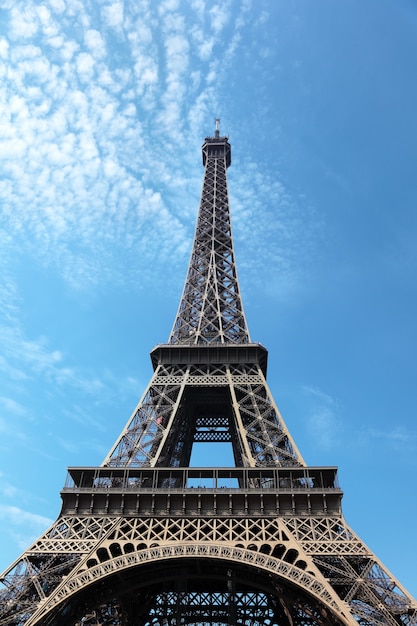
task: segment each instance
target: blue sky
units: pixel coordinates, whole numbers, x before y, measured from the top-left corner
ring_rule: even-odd
[[[2,0],[0,7],[0,499],[0,571],[10,564],[58,515],[67,466],[100,465],[151,378],[150,349],[168,339],[185,279],[202,184],[201,145],[218,115],[232,145],[229,187],[238,272],[251,337],[269,349],[268,381],[285,420],[305,460],[309,465],[338,465],[346,520],[407,589],[416,597],[417,439],[417,245],[417,6],[413,0],[160,0]]]

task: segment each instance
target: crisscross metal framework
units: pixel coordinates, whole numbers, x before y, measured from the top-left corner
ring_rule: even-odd
[[[342,492],[337,481],[337,468],[307,467],[281,416],[267,384],[267,351],[261,344],[251,343],[241,301],[233,249],[226,172],[232,158],[228,138],[220,136],[217,120],[215,136],[206,138],[203,148],[204,181],[191,259],[180,305],[168,343],[157,346],[150,352],[154,373],[132,415],[100,467],[70,469],[62,494],[62,509],[57,521],[2,574],[0,596],[0,626],[226,626],[417,626],[417,603],[348,526],[341,510]],[[227,442],[232,446],[235,468],[206,468],[189,468],[193,443]]]
[[[226,171],[231,162],[231,149],[227,137],[222,137],[216,132],[215,138],[207,137],[202,148],[205,171],[199,211],[193,247],[186,280],[177,315],[169,341],[173,344],[181,343],[204,344],[214,342],[240,344],[249,342],[250,340],[240,295],[233,245]]]

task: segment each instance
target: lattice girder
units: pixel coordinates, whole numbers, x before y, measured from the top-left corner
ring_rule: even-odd
[[[303,460],[275,404],[259,364],[198,363],[185,362],[190,359],[186,347],[178,349],[180,362],[177,370],[172,364],[158,363],[148,388],[118,440],[103,463],[109,466],[154,466],[158,465],[187,466],[190,459],[192,443],[199,440],[197,433],[197,421],[200,416],[223,419],[226,415],[228,427],[220,440],[233,442],[235,459],[243,465],[256,466],[274,465],[283,466],[304,465]],[[201,414],[203,403],[209,413]],[[161,353],[165,346],[158,346]],[[193,409],[184,411],[185,406]],[[212,441],[218,440],[213,434]]]
[[[354,624],[342,614],[348,609],[335,595],[318,572],[314,575],[287,561],[258,552],[253,546],[248,549],[210,542],[198,543],[191,541],[184,543],[165,543],[149,548],[141,546],[140,550],[127,552],[112,556],[121,546],[115,541],[108,541],[107,552],[110,558],[104,560],[106,547],[98,548],[96,564],[92,557],[88,568],[80,567],[69,577],[46,599],[39,606],[27,622],[27,626],[48,624],[48,615],[60,615],[54,620],[63,624],[75,624],[75,620],[69,621],[65,619],[67,606],[84,604],[80,599],[74,603],[73,598],[85,593],[89,586],[93,586],[88,595],[92,597],[84,612],[91,613],[97,609],[97,594],[93,591],[99,583],[103,590],[107,584],[114,585],[110,579],[115,576],[123,579],[125,570],[127,579],[131,582],[132,576],[138,579],[137,586],[146,588],[154,580],[164,580],[168,569],[178,563],[175,569],[177,579],[182,567],[190,569],[189,562],[203,560],[209,565],[205,568],[204,580],[207,593],[212,594],[206,580],[213,566],[209,561],[222,564],[223,571],[239,573],[243,567],[248,570],[249,581],[255,575],[258,579],[262,572],[267,573],[269,578],[269,585],[281,586],[283,590],[288,585],[299,588],[298,597],[310,597],[310,604],[320,613],[319,607],[325,607],[334,617],[331,624]],[[192,578],[185,578],[184,582],[192,589],[195,574]],[[121,601],[117,595],[109,598],[111,605]],[[328,622],[314,621],[317,626]],[[81,617],[82,613],[78,610],[75,616]],[[147,569],[146,565],[151,565],[151,570]],[[249,572],[254,568],[253,575]],[[141,569],[145,570],[141,576]],[[302,622],[293,622],[298,625]]]
[[[347,525],[341,511],[342,493],[337,482],[337,468],[307,467],[280,414],[266,381],[267,351],[259,344],[251,343],[240,296],[233,246],[226,173],[232,157],[227,137],[220,137],[217,125],[215,138],[207,138],[203,146],[204,179],[194,242],[185,286],[168,344],[156,346],[151,353],[154,372],[148,387],[101,467],[70,469],[62,495],[62,511],[57,521],[2,575],[0,597],[0,626],[212,626],[234,624],[244,626],[417,626],[417,604]],[[201,442],[230,442],[236,466],[232,468],[189,468],[192,445]]]
[[[173,517],[165,516],[126,517],[114,516],[107,517],[63,516],[32,547],[14,569],[10,570],[5,580],[14,603],[13,619],[23,615],[23,622],[0,619],[0,625],[21,623],[45,625],[48,612],[84,588],[125,568],[139,567],[149,560],[154,564],[172,558],[227,558],[229,569],[235,561],[267,571],[277,580],[276,584],[285,590],[287,584],[299,586],[299,595],[307,591],[325,604],[342,621],[322,623],[367,624],[390,626],[398,624],[396,616],[401,616],[401,624],[417,625],[417,610],[411,599],[349,528],[341,515],[267,517],[263,516],[218,517],[211,515]],[[29,619],[28,614],[35,606],[40,601],[40,609]],[[293,625],[303,625],[304,621],[294,621]],[[202,493],[206,499],[209,495],[205,489]],[[350,614],[357,621],[350,621]],[[323,622],[313,621],[315,625]]]
[[[205,167],[204,179],[193,247],[186,282],[177,315],[168,343],[187,343],[191,344],[206,343],[246,343],[250,341],[239,290],[233,245],[228,195],[226,170],[230,162],[230,147],[226,137],[217,137],[214,145],[212,140],[208,138],[203,148]]]

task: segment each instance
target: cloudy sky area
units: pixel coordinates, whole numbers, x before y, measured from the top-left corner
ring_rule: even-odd
[[[4,569],[57,517],[67,466],[100,464],[128,418],[151,376],[149,352],[155,344],[167,341],[179,301],[189,259],[202,182],[201,145],[218,115],[233,147],[229,186],[238,271],[251,336],[269,349],[269,383],[286,422],[309,465],[339,465],[346,520],[412,594],[417,595],[415,572],[417,500],[417,301],[416,282],[417,260],[417,7],[414,0],[218,0],[43,0],[0,0],[0,472],[0,570]]]

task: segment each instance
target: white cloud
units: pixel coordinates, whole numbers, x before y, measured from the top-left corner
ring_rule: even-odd
[[[312,438],[319,447],[326,449],[330,449],[339,442],[340,431],[334,411],[330,407],[322,405],[310,413],[307,417],[308,430]]]
[[[316,446],[325,449],[329,449],[339,444],[343,430],[343,426],[338,415],[338,407],[336,402],[333,398],[316,387],[308,386],[304,386],[303,391],[308,398],[310,406],[307,416],[307,427],[310,435]]]
[[[9,35],[12,40],[27,39],[35,36],[38,32],[39,24],[36,11],[30,4],[28,7],[18,6],[13,7],[10,12],[10,26]]]
[[[53,522],[49,518],[26,511],[16,506],[4,505],[0,505],[0,517],[9,519],[12,522],[17,525],[24,525],[28,524],[33,527],[48,527]]]
[[[177,0],[165,0],[160,3],[158,10],[159,14],[162,15],[169,12],[175,11],[178,9],[179,5],[179,1]]]
[[[101,58],[106,54],[106,50],[105,43],[101,35],[98,31],[93,29],[88,29],[85,34],[85,42],[87,46],[92,52],[95,58]]]
[[[12,498],[16,497],[18,493],[18,489],[14,486],[5,482],[4,474],[0,471],[1,484],[0,489],[0,493],[4,496],[8,498]]]
[[[133,53],[133,70],[136,78],[135,83],[136,94],[139,96],[147,95],[146,91],[150,90],[158,84],[159,72],[158,64],[154,57],[150,55],[142,49],[142,45],[134,48]]]
[[[325,393],[318,388],[313,386],[304,386],[303,391],[311,396],[316,398],[320,401],[324,403],[329,406],[334,406],[335,402],[333,398],[329,395]]]
[[[225,1],[224,3],[212,6],[209,12],[211,18],[212,28],[216,34],[221,32],[224,28],[228,22],[230,18],[230,11],[228,5]]]
[[[66,41],[60,48],[60,53],[63,59],[67,61],[71,61],[74,55],[78,51],[79,47],[78,43],[73,41]],[[69,72],[69,66],[65,65],[64,68],[65,72],[63,73],[68,74]]]
[[[213,38],[209,39],[207,39],[200,44],[199,49],[199,54],[200,58],[204,61],[209,59],[211,56],[213,52],[214,43],[215,43]]]
[[[167,82],[176,81],[178,75],[182,74],[187,70],[189,62],[189,44],[187,39],[184,36],[177,34],[166,37],[165,43],[167,58],[167,63],[168,75]]]
[[[133,28],[130,29],[128,33],[128,39],[132,47],[133,53],[140,50],[145,52],[147,46],[152,43],[153,39],[152,30],[150,26],[142,19],[139,19],[132,24]]]
[[[205,7],[206,9],[205,0],[191,0],[191,4],[192,8],[198,16],[201,22],[202,21],[204,17]]]
[[[0,62],[0,71],[7,72],[9,78],[0,89],[3,117],[0,128],[3,143],[8,149],[2,153],[4,178],[0,183],[3,205],[9,207],[8,228],[24,240],[30,251],[44,262],[58,264],[62,275],[79,289],[100,280],[118,279],[132,268],[130,257],[138,246],[147,250],[135,263],[144,264],[157,250],[173,248],[172,231],[179,251],[187,248],[193,221],[185,227],[178,222],[178,216],[195,215],[196,207],[187,201],[190,157],[177,172],[176,144],[186,133],[190,144],[198,145],[202,132],[207,133],[207,122],[220,112],[217,104],[218,88],[226,76],[227,66],[240,44],[233,34],[244,27],[235,19],[245,8],[241,5],[232,22],[233,6],[217,4],[208,8],[201,2],[192,2],[189,11],[181,11],[178,2],[161,3],[158,7],[141,4],[127,10],[122,2],[108,2],[102,9],[103,18],[109,27],[123,26],[125,35],[114,56],[107,55],[108,33],[99,30],[83,2],[54,0],[38,7],[30,2],[22,18],[43,24],[43,36],[15,39],[10,50],[11,62]],[[238,212],[246,201],[252,212],[254,202],[261,210],[266,190],[277,189],[277,183],[251,173],[252,196],[245,196],[245,182],[242,177],[236,188]],[[126,267],[100,267],[98,260],[108,245],[109,231],[115,245],[132,245],[125,253]],[[260,238],[265,219],[253,223],[249,245],[257,246],[256,232]],[[286,260],[288,276],[296,274],[295,258]],[[164,215],[164,220],[155,221],[155,205]],[[162,193],[156,205],[150,200],[157,189]],[[233,26],[230,36],[224,39],[225,24]],[[60,29],[46,33],[45,27],[57,24]],[[197,199],[201,180],[196,175],[195,186]],[[218,60],[212,58],[214,46],[219,46]],[[75,241],[78,248],[76,256],[71,250]],[[244,238],[246,226],[236,233]],[[275,262],[283,266],[285,261],[277,257]],[[156,236],[155,224],[162,230]],[[290,235],[290,220],[285,228]]]
[[[373,441],[385,441],[386,443],[394,448],[400,448],[405,449],[405,447],[415,447],[417,443],[417,432],[408,430],[403,425],[398,425],[389,430],[390,429],[385,430],[374,428],[368,428],[361,432],[361,439],[366,442]]]
[[[62,14],[65,10],[66,6],[64,0],[48,0],[48,3],[52,9],[55,13]]]
[[[14,400],[14,399],[6,397],[0,397],[0,405],[2,408],[2,410],[15,416],[22,416],[26,414],[26,410],[24,406]]]
[[[9,50],[9,44],[7,40],[5,38],[1,37],[0,38],[0,57],[5,58],[5,60],[8,56]]]
[[[28,375],[23,366],[19,368],[11,366],[7,359],[0,355],[0,371],[4,373],[2,374],[13,381],[23,381],[28,379]]]
[[[260,14],[256,22],[257,25],[262,25],[266,23],[270,18],[270,16],[268,12],[264,10],[260,13]]]
[[[92,80],[95,62],[95,61],[92,55],[86,52],[80,52],[76,59],[77,70],[81,81],[85,83]]]
[[[40,24],[42,27],[43,31],[48,38],[53,37],[57,35],[59,29],[57,24],[53,22],[49,9],[43,4],[36,7],[36,12],[38,16]]]
[[[104,21],[108,26],[113,28],[117,30],[120,30],[123,24],[124,14],[124,7],[123,2],[112,2],[110,5],[103,7],[102,12]]]
[[[8,523],[9,533],[10,537],[15,541],[21,550],[25,549],[43,532],[52,524],[53,520],[38,514],[35,514],[15,506],[7,505],[0,505],[0,518]]]

